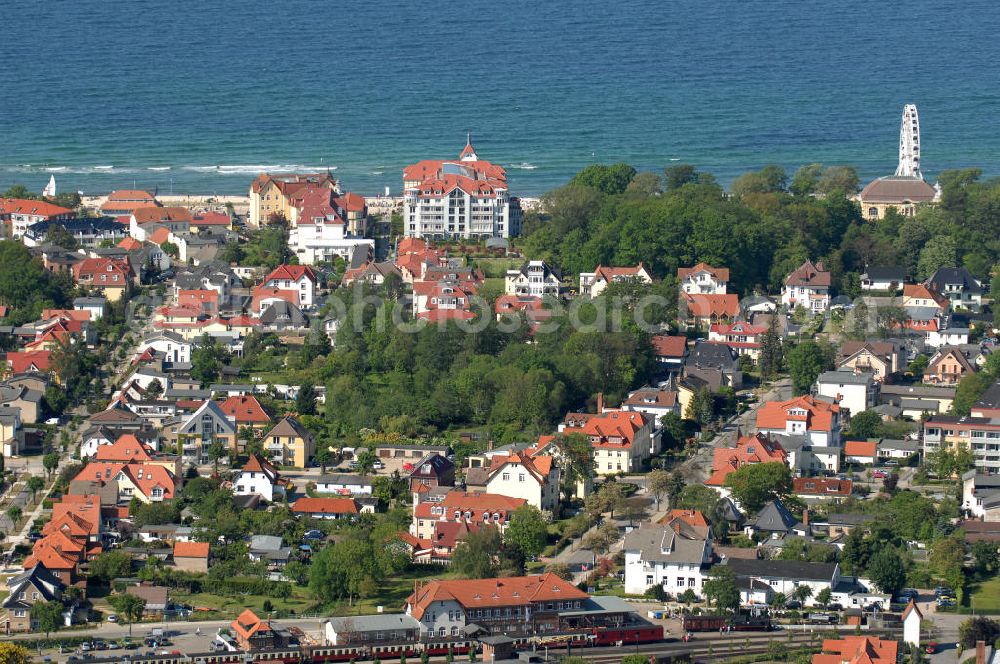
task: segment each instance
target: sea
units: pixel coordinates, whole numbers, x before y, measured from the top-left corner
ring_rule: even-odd
[[[920,116],[924,173],[930,181],[943,169],[977,166],[987,175],[1000,175],[1000,2],[996,0],[708,0],[515,0],[484,2],[281,0],[27,0],[2,2],[0,52],[0,192],[16,182],[40,191],[54,174],[59,189],[96,194],[132,186],[176,194],[245,194],[254,175],[264,171],[333,171],[346,189],[366,194],[401,193],[401,168],[420,159],[457,157],[470,133],[479,157],[507,167],[512,192],[533,197],[558,186],[588,164],[626,162],[646,171],[688,162],[728,183],[740,173],[775,162],[791,171],[805,163],[852,164],[866,178],[893,173],[897,158],[899,123],[904,103],[916,103]]]

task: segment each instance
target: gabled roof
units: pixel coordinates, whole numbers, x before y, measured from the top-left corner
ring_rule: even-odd
[[[845,456],[866,457],[876,457],[878,441],[870,441],[850,440],[845,442],[844,447]]]
[[[236,420],[237,424],[261,424],[270,422],[270,417],[259,402],[254,396],[246,395],[230,396],[218,405],[222,411]]]
[[[699,536],[692,533],[686,533],[679,527],[644,524],[626,535],[623,548],[627,551],[639,551],[642,561],[661,562],[669,564],[700,565],[705,557],[706,535]]]
[[[127,462],[132,460],[144,462],[152,460],[152,449],[142,442],[133,434],[123,434],[110,445],[100,445],[97,449],[94,457],[95,461]]]
[[[132,214],[138,224],[153,223],[186,222],[190,223],[192,220],[192,215],[189,209],[182,207],[162,207],[152,206],[133,209]]]
[[[946,285],[961,285],[962,289],[967,291],[972,294],[978,294],[982,293],[982,286],[980,282],[974,278],[967,268],[963,267],[943,267],[939,269],[923,283],[932,290],[938,292],[944,291]]]
[[[879,177],[864,187],[859,197],[862,204],[873,203],[916,203],[933,201],[936,195],[935,188],[920,178],[897,176]]]
[[[687,341],[686,337],[681,336],[655,335],[650,338],[654,353],[657,357],[683,358],[687,351]]]
[[[268,275],[263,279],[263,285],[273,280],[287,280],[295,282],[304,277],[315,283],[317,282],[316,275],[310,266],[302,265],[290,265],[284,264],[278,266]]]
[[[851,495],[853,487],[852,480],[842,480],[835,478],[813,477],[793,478],[793,493],[797,495],[812,496],[835,496],[846,497]]]
[[[293,417],[289,416],[285,416],[270,430],[265,434],[265,438],[273,436],[299,437],[305,440],[309,439],[311,436],[307,430]]]
[[[250,609],[245,609],[231,624],[231,626],[238,636],[245,640],[260,632],[270,631],[271,629],[269,622],[260,618]]]
[[[929,288],[924,284],[906,284],[903,288],[903,297],[913,299],[924,299],[929,300],[937,304],[939,308],[945,308],[949,305],[947,299]]]
[[[804,419],[807,431],[832,431],[834,418],[839,414],[840,406],[818,400],[808,394],[785,401],[779,402],[767,402],[757,411],[757,428],[762,429],[785,429],[788,419]],[[806,411],[804,416],[791,415],[791,411]]]
[[[824,639],[823,644],[823,653],[813,655],[812,664],[896,664],[898,656],[898,641],[892,640],[884,640],[879,637],[865,636],[849,636],[842,639]]]
[[[677,269],[677,276],[679,280],[683,280],[689,276],[704,272],[711,275],[720,281],[728,282],[730,276],[730,272],[729,268],[717,268],[709,265],[703,262],[700,262],[693,267],[687,268],[682,267]]]
[[[206,414],[211,414],[217,422],[221,424],[225,429],[225,433],[232,434],[236,432],[236,426],[225,412],[221,408],[219,404],[211,400],[206,400],[201,406],[184,421],[180,428],[180,433],[189,433],[193,432],[197,433],[201,424],[201,417]]]
[[[806,287],[830,287],[832,281],[830,272],[825,270],[822,262],[814,264],[812,261],[806,260],[800,267],[795,270],[785,279],[785,286]]]
[[[260,472],[274,479],[278,477],[279,473],[272,464],[259,454],[255,453],[249,456],[248,460],[242,469],[242,472]]]
[[[737,294],[693,294],[683,293],[683,298],[689,312],[693,315],[700,318],[719,317],[735,318],[739,313],[739,299]]]
[[[569,413],[564,420],[565,431],[583,433],[591,438],[592,446],[596,448],[616,448],[630,447],[636,434],[647,425],[650,420],[648,416],[642,413],[616,410],[610,410],[601,414],[579,413]],[[616,439],[621,442],[616,442],[611,439]]]
[[[40,216],[48,218],[72,215],[74,211],[42,200],[26,199],[4,198],[0,197],[0,217],[14,214],[23,215]]]
[[[518,452],[503,456],[494,456],[491,460],[489,474],[491,479],[504,469],[514,465],[523,468],[539,485],[544,484],[553,467],[553,457],[547,456],[533,457],[523,452]]]
[[[704,483],[709,486],[723,486],[727,476],[745,465],[764,463],[778,463],[785,464],[787,460],[787,453],[780,443],[763,433],[759,432],[751,436],[743,436],[738,439],[734,448],[715,448],[712,467],[713,472]]]

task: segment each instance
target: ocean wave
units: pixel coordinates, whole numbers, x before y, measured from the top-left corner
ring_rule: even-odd
[[[322,172],[328,170],[337,170],[337,166],[311,166],[299,164],[245,164],[227,165],[221,164],[212,166],[190,165],[181,166],[181,170],[203,173],[215,173],[223,175],[255,175],[266,172]]]
[[[167,171],[171,170],[171,166],[150,166],[152,167],[147,167],[146,171],[147,170],[152,171]]]
[[[384,175],[385,171],[378,170],[376,171],[371,171],[370,174],[374,176],[379,176]]]
[[[528,162],[522,162],[519,164],[511,164],[509,167],[513,169],[524,170],[535,170],[539,167],[535,165]]]

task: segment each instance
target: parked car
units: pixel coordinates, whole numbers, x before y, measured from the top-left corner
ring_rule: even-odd
[[[797,600],[790,600],[785,602],[784,607],[787,609],[799,609],[802,607],[802,603]]]
[[[956,602],[954,599],[941,597],[936,602],[938,607],[951,607],[956,606]]]
[[[107,616],[107,621],[112,623],[116,623],[118,620],[118,618],[116,614],[111,614]]]
[[[926,644],[925,649],[926,654],[934,654],[937,650],[938,644],[932,641]]]
[[[385,468],[385,467],[384,463],[378,460],[375,460],[372,465],[373,469],[377,470],[381,470]]]
[[[888,477],[888,475],[885,471],[881,470],[874,470],[871,476],[875,479],[884,479]]]

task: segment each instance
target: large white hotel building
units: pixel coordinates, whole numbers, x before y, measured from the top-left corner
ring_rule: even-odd
[[[501,166],[479,159],[469,140],[457,160],[424,160],[403,169],[404,196],[404,235],[411,237],[434,239],[462,238],[473,240],[514,237],[520,233],[522,216],[519,199],[510,196],[505,171]]]

